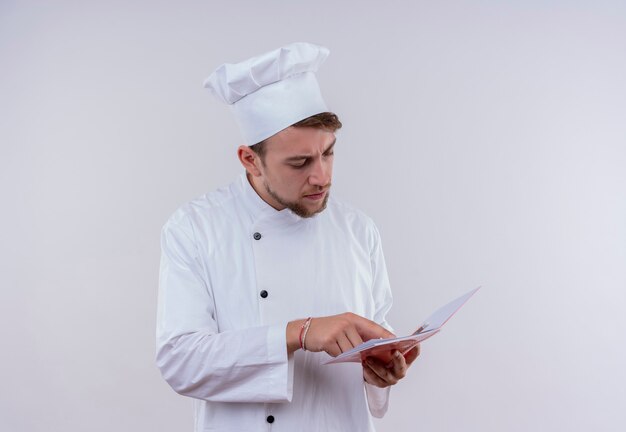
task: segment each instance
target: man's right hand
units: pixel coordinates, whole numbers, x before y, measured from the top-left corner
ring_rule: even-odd
[[[305,347],[307,351],[319,352],[323,351],[334,357],[353,348],[370,339],[387,338],[395,337],[395,335],[376,323],[353,313],[348,312],[342,314],[325,317],[314,317],[309,326],[305,341]],[[287,323],[287,347],[289,355],[300,348],[300,331],[306,320],[298,320]]]

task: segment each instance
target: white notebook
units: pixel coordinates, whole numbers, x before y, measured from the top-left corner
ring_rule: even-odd
[[[428,317],[419,327],[417,331],[410,335],[401,337],[386,339],[372,339],[354,348],[324,362],[324,364],[328,364],[344,362],[361,362],[365,357],[372,356],[380,359],[385,362],[391,361],[391,355],[394,350],[398,350],[405,354],[421,342],[438,333],[443,325],[481,288],[478,287],[474,289],[441,307]]]

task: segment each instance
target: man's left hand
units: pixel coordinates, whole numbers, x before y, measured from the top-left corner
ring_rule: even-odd
[[[405,356],[399,351],[394,351],[392,360],[389,364],[385,364],[379,360],[373,357],[368,357],[362,362],[363,368],[363,375],[366,382],[372,385],[383,388],[396,384],[401,379],[405,377],[408,369],[412,363],[420,355],[420,346],[418,345],[409,351]]]

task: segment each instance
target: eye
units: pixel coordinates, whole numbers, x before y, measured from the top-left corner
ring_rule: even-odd
[[[303,162],[296,164],[290,164],[291,167],[297,169],[302,168],[306,165],[308,161],[306,160],[303,161]]]

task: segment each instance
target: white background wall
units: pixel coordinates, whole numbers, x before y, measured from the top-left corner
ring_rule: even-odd
[[[618,1],[262,1],[0,1],[0,322],[0,431],[191,431],[191,401],[170,391],[154,366],[154,333],[160,227],[178,204],[230,182],[241,170],[234,153],[240,138],[229,112],[200,87],[204,78],[223,61],[238,61],[297,40],[327,45],[332,53],[318,75],[325,97],[344,122],[336,150],[334,193],[369,213],[380,227],[396,302],[390,318],[399,334],[407,333],[434,308],[480,283],[484,288],[436,337],[426,343],[408,378],[394,389],[390,412],[377,425],[379,431],[623,431],[626,427],[626,315],[626,4]]]

